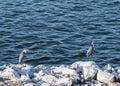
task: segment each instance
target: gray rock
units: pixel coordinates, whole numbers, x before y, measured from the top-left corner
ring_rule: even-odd
[[[78,76],[70,76],[69,78],[71,79],[74,84],[79,84],[80,83],[82,79]]]
[[[55,86],[55,85],[48,83],[43,83],[40,85],[37,86]]]
[[[2,73],[3,74],[0,74],[3,78],[12,79],[16,79],[20,78],[20,76],[14,69],[9,68],[5,69]]]
[[[74,83],[78,83],[80,80],[79,74],[73,69],[64,67],[62,66],[58,67],[54,67],[56,68],[52,69],[51,73],[58,78],[67,78],[71,79]]]
[[[1,82],[0,80],[0,86],[6,86],[5,82]]]
[[[51,67],[48,67],[44,65],[39,65],[35,67],[32,69],[32,72],[36,73],[42,70],[44,73],[49,74],[51,73]]]
[[[114,86],[120,86],[120,83],[116,83],[116,85]]]
[[[120,74],[120,67],[116,67],[117,73]]]
[[[32,69],[23,68],[17,71],[19,74],[20,75],[29,75],[29,77],[33,77],[33,74]]]
[[[104,83],[108,84],[109,82],[113,82],[114,80],[114,75],[104,71],[100,70],[99,70],[97,74],[97,80]]]
[[[7,65],[7,67],[17,70],[24,68],[23,69],[25,68],[26,69],[32,69],[34,67],[32,65],[24,64],[9,64],[11,65]]]
[[[105,84],[98,81],[94,81],[94,86],[105,86]]]
[[[54,67],[56,68],[52,70],[51,73],[54,74],[61,74],[71,76],[69,75],[78,76],[77,72],[73,69],[62,67]]]
[[[119,74],[115,76],[116,82],[119,82],[120,84],[120,74]]]
[[[80,61],[78,61],[69,66],[61,65],[58,67],[54,66],[50,67],[50,66],[39,65],[35,67],[31,66],[32,65],[22,64],[12,64],[1,66],[0,67],[0,78],[1,82],[0,83],[1,85],[5,83],[2,82],[4,82],[10,86],[45,86],[83,86],[105,86],[106,84],[110,86],[120,86],[119,81],[120,83],[120,67],[113,68],[110,64],[106,65],[103,69],[103,71],[97,66],[95,62],[91,61],[86,62]],[[116,82],[116,83],[113,82],[117,81]]]
[[[33,83],[27,83],[25,84],[23,85],[25,86],[37,86]]]
[[[56,83],[57,86],[72,86],[72,82],[73,83],[71,79],[69,78],[59,78]]]
[[[103,70],[110,73],[115,73],[115,69],[109,64],[108,64],[104,66]]]
[[[49,74],[45,74],[43,71],[43,70],[39,71],[38,73],[34,73],[34,76],[33,81],[36,82],[40,80],[42,80],[43,77]]]
[[[92,80],[96,78],[97,72],[98,70],[91,66],[92,67],[84,67],[83,70],[84,79],[87,80]]]
[[[16,82],[8,82],[7,85],[4,86],[24,86],[24,84],[19,82],[14,83]]]
[[[70,67],[76,70],[78,73],[83,72],[83,67],[93,67],[97,69],[99,69],[99,68],[96,64],[96,63],[92,61],[82,62],[84,61],[80,61],[73,63]]]
[[[56,83],[57,79],[55,76],[50,75],[46,75],[40,79],[44,80],[42,81],[52,84]]]
[[[111,82],[106,85],[110,86],[120,86],[120,83],[115,82]]]
[[[32,82],[28,74],[26,75],[21,75],[20,79],[18,80],[25,83]]]

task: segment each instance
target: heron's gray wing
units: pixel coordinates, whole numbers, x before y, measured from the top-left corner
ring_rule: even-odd
[[[94,49],[90,46],[88,50],[87,51],[86,55],[89,56],[92,54],[93,50]]]
[[[23,59],[24,55],[24,53],[22,51],[19,56],[19,63],[21,63]]]

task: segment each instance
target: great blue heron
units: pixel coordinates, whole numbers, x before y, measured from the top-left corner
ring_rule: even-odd
[[[25,49],[23,49],[19,56],[19,64],[21,64],[24,57],[27,52],[27,50]]]
[[[91,45],[87,51],[86,55],[88,58],[91,54],[92,56],[92,54],[94,50],[94,42],[92,41]]]

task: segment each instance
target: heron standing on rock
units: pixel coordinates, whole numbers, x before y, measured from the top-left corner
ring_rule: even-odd
[[[27,52],[27,50],[25,49],[23,49],[19,56],[19,64],[21,64],[24,57]]]
[[[92,56],[92,54],[94,50],[94,42],[92,41],[91,45],[87,51],[86,55],[88,58],[91,54]]]

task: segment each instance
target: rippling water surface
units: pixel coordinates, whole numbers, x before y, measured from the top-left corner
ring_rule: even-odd
[[[86,61],[89,59],[86,56],[86,52],[92,40],[94,40],[95,44],[95,51],[91,57],[90,55],[91,59],[92,60],[96,61],[99,65],[104,65],[108,63],[110,63],[115,66],[119,65],[120,59],[120,1],[118,0],[0,0],[1,5],[0,6],[0,64],[2,65],[6,63],[18,63],[18,58],[19,54],[24,48],[28,49],[28,52],[24,60],[25,63],[34,64],[32,65],[43,64],[55,65],[62,64],[71,64],[71,63],[79,60]]]

